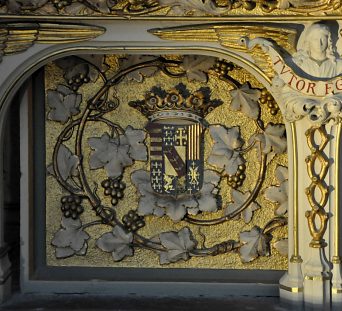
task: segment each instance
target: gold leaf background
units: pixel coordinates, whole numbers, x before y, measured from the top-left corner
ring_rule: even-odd
[[[194,257],[189,260],[161,266],[159,262],[159,256],[152,251],[136,248],[133,257],[126,257],[122,262],[114,262],[110,253],[106,253],[96,247],[95,242],[102,234],[111,230],[109,226],[103,225],[92,226],[85,230],[92,237],[88,242],[88,250],[86,256],[75,256],[64,259],[56,259],[55,250],[51,243],[54,233],[59,230],[61,217],[60,202],[61,197],[67,194],[52,176],[46,176],[46,255],[47,265],[54,266],[126,267],[139,268],[195,268],[218,269],[258,269],[283,270],[287,269],[287,258],[280,255],[276,249],[272,246],[270,257],[260,257],[251,263],[243,264],[240,259],[238,254],[233,253],[206,257]],[[136,128],[144,128],[147,120],[141,113],[128,106],[129,101],[143,99],[145,93],[153,86],[159,86],[167,90],[172,88],[180,82],[184,83],[190,91],[194,91],[204,86],[209,86],[212,91],[211,98],[221,99],[224,103],[205,118],[211,124],[222,124],[228,127],[239,125],[245,143],[256,130],[254,123],[242,113],[230,110],[230,97],[229,90],[233,88],[226,82],[220,80],[214,71],[210,71],[208,83],[190,82],[185,78],[172,78],[160,72],[140,83],[126,79],[110,90],[120,99],[120,106],[114,111],[109,113],[105,116],[123,127],[130,125]],[[239,233],[250,229],[256,225],[262,228],[274,215],[275,205],[264,198],[263,191],[268,187],[277,183],[274,173],[277,165],[287,166],[287,154],[277,156],[268,164],[265,179],[257,200],[261,208],[255,212],[252,221],[246,225],[243,220],[232,220],[218,225],[201,227],[183,222],[175,223],[166,216],[160,218],[153,216],[145,216],[146,226],[138,231],[144,237],[152,237],[162,232],[173,230],[177,231],[188,225],[201,246],[205,234],[205,246],[209,247],[215,244],[231,239],[239,240]],[[133,171],[141,168],[149,170],[149,163],[137,162],[132,166],[125,169],[124,180],[127,186],[124,196],[124,200],[120,201],[116,208],[119,220],[131,209],[137,208],[139,198],[135,186],[130,183],[130,175]],[[46,165],[50,164],[55,143],[58,136],[64,126],[56,122],[48,121],[47,116],[49,109],[46,103],[45,141],[46,145]],[[239,190],[243,192],[252,190],[256,182],[259,168],[259,164],[256,151],[252,151],[246,155],[246,178]],[[63,71],[52,62],[45,67],[45,91],[57,88],[58,84],[66,84],[63,75]],[[100,184],[107,176],[104,169],[91,170],[86,165],[85,170],[91,186],[99,185],[98,194],[106,205],[110,206],[110,199],[103,197],[103,190]],[[100,78],[94,83],[83,84],[77,92],[82,94],[81,111],[85,106],[87,99],[92,97],[103,84]],[[89,122],[85,129],[84,137],[100,137],[104,132],[109,130],[107,126],[98,122]],[[253,76],[243,69],[235,69],[231,75],[242,83],[249,81],[253,87],[263,87]],[[105,75],[110,76],[118,70],[118,63],[119,55],[106,55],[106,62],[110,67]],[[81,216],[82,224],[98,220],[90,205],[84,201],[85,212]],[[272,116],[261,104],[263,122],[282,123],[282,117],[279,111],[276,116]],[[224,208],[230,200],[230,189],[225,180],[221,180],[221,192]],[[287,227],[275,230],[273,241],[287,237]],[[205,159],[211,150],[212,142],[209,134],[206,130],[205,139]],[[87,164],[91,150],[85,138],[83,144],[85,162]],[[215,213],[205,213],[198,217],[206,219],[220,217],[224,213],[220,211]],[[72,150],[73,137],[66,145]],[[206,169],[211,167],[206,163]]]

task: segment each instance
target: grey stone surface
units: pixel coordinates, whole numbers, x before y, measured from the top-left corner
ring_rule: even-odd
[[[212,299],[201,297],[189,299],[190,298],[146,298],[133,296],[124,298],[106,295],[82,295],[78,294],[60,295],[50,295],[14,294],[12,298],[0,307],[0,310],[100,310],[129,311],[189,311],[193,310],[200,311],[218,311],[222,310],[229,311],[277,311],[302,310],[301,306],[290,305],[280,301],[278,297],[260,297],[238,296],[228,296],[221,299]]]

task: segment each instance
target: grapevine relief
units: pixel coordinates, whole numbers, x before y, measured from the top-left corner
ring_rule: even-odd
[[[86,255],[89,236],[86,229],[91,226],[108,226],[108,231],[97,238],[96,247],[111,254],[114,261],[119,261],[128,256],[134,256],[134,250],[139,247],[153,250],[158,254],[161,265],[189,259],[193,256],[210,256],[239,251],[242,262],[250,262],[260,256],[269,256],[273,230],[288,224],[285,216],[287,188],[285,170],[278,167],[276,175],[280,184],[278,194],[275,185],[266,190],[266,197],[277,205],[276,216],[262,228],[255,226],[251,229],[240,233],[240,240],[229,239],[209,247],[199,244],[190,228],[186,225],[176,231],[161,232],[150,238],[140,235],[139,230],[147,225],[144,217],[169,217],[172,221],[201,226],[214,225],[239,219],[249,224],[253,217],[253,213],[263,207],[256,200],[264,179],[267,161],[286,151],[285,127],[281,124],[268,123],[265,127],[260,116],[260,99],[264,93],[248,84],[241,84],[230,76],[229,71],[219,73],[219,78],[223,78],[234,88],[230,92],[232,100],[230,109],[242,112],[255,123],[257,130],[246,143],[242,138],[239,126],[228,127],[218,124],[208,124],[204,117],[222,104],[221,100],[212,98],[210,87],[204,86],[196,91],[191,91],[182,83],[169,90],[156,86],[146,93],[144,99],[130,102],[130,106],[144,115],[147,119],[145,129],[137,129],[130,126],[123,128],[108,118],[108,114],[122,104],[118,99],[109,97],[109,89],[127,78],[139,84],[156,72],[161,71],[171,78],[184,77],[190,81],[207,82],[209,74],[216,74],[223,61],[211,57],[197,56],[184,56],[180,59],[148,56],[129,56],[121,58],[119,70],[109,79],[104,73],[108,68],[100,63],[104,59],[91,57],[64,59],[56,63],[65,70],[64,78],[69,86],[61,85],[55,90],[47,90],[48,120],[62,124],[63,129],[57,140],[48,170],[69,194],[61,198],[61,226],[50,243],[55,247],[57,258]],[[126,169],[135,165],[136,161],[150,163],[150,170],[133,169],[130,178],[139,196],[138,204],[119,220],[116,210],[124,201],[127,180],[122,177]],[[246,177],[246,164],[245,154],[255,150],[260,162],[257,182],[249,192],[240,190]],[[97,93],[80,108],[81,95],[77,93],[83,85],[102,78],[103,83]],[[84,128],[88,122],[99,122],[108,126],[108,131],[84,137]],[[89,202],[99,219],[82,225],[82,215],[85,201]],[[91,170],[105,170],[108,178],[98,182],[89,180],[85,167]],[[224,182],[231,188],[231,201],[224,207],[221,203],[221,187]],[[203,140],[206,130],[213,143],[205,165]],[[208,219],[197,218],[204,213],[209,215],[222,211],[222,217]],[[87,162],[82,149],[86,141],[91,152]],[[100,190],[110,199],[110,206],[106,205],[99,194]],[[68,147],[73,138],[75,146],[73,153]]]

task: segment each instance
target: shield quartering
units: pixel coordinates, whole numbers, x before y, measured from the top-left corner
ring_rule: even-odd
[[[210,100],[210,88],[203,88],[191,94],[182,83],[168,92],[155,88],[145,95],[145,100],[141,101],[131,102],[130,105],[138,110],[148,117],[149,121],[145,129],[149,132],[150,147],[149,145],[150,161],[150,175],[151,185],[154,191],[160,194],[165,194],[175,196],[185,193],[190,194],[194,194],[201,190],[203,182],[204,160],[203,139],[204,127],[205,122],[204,117],[216,107],[223,103],[218,100]]]

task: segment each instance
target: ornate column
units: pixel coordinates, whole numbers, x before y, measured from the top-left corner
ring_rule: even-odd
[[[291,125],[293,167],[292,172],[293,206],[292,211],[289,215],[289,229],[293,236],[289,251],[289,272],[280,280],[280,292],[282,297],[292,300],[300,300],[302,291],[305,304],[314,305],[329,306],[331,301],[335,303],[341,303],[341,278],[339,238],[340,234],[339,223],[339,175],[338,166],[339,160],[342,98],[341,93],[341,61],[339,57],[330,51],[336,50],[331,37],[331,29],[320,23],[308,25],[299,39],[297,46],[297,52],[291,57],[282,57],[277,48],[267,40],[261,39],[250,40],[243,38],[243,43],[250,47],[260,44],[264,50],[270,55],[276,74],[273,80],[272,89],[283,111],[285,118]]]

